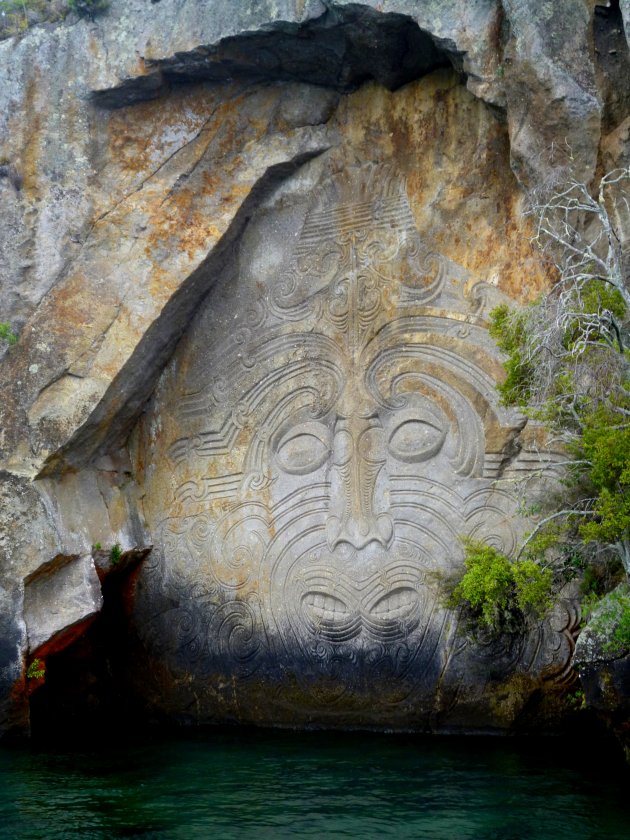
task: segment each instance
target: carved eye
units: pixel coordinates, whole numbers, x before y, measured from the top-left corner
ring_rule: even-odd
[[[437,454],[442,447],[446,436],[446,430],[428,421],[417,419],[409,419],[397,427],[390,436],[389,443],[390,452],[398,459],[404,462],[411,463],[421,462]]]
[[[281,438],[276,448],[276,458],[281,468],[286,472],[293,474],[306,474],[319,468],[326,460],[330,452],[330,430],[322,424],[313,422],[314,423],[305,423],[296,428],[292,429]]]

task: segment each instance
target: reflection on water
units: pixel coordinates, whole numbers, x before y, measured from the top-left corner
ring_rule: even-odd
[[[546,840],[564,838],[575,840],[626,840],[630,834],[630,777],[616,754],[577,750],[561,740],[531,741],[432,739],[365,734],[297,733],[238,730],[216,730],[89,750],[4,749],[0,751],[0,838],[19,840],[73,838],[141,838],[148,840],[207,838],[214,840],[300,838],[421,838],[425,840]]]

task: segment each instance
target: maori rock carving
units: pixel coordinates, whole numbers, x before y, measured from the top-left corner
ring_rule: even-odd
[[[397,725],[417,723],[421,709],[455,708],[462,693],[482,697],[492,670],[501,676],[513,669],[563,675],[570,653],[568,623],[557,617],[528,639],[512,639],[502,647],[469,643],[457,634],[457,617],[440,604],[438,576],[450,573],[462,560],[461,535],[487,540],[508,553],[514,549],[520,524],[513,497],[493,481],[506,461],[523,419],[498,405],[495,387],[501,369],[483,318],[499,294],[432,250],[417,231],[402,179],[387,165],[349,167],[323,184],[314,197],[290,261],[282,275],[258,283],[258,296],[248,312],[225,318],[220,305],[200,317],[179,357],[175,392],[159,398],[156,411],[174,432],[165,446],[174,494],[162,513],[153,569],[147,581],[145,639],[153,651],[202,680],[218,675],[236,680],[239,714],[247,719],[276,715],[297,722],[332,719]],[[276,712],[255,712],[253,683],[266,686]],[[511,469],[528,469],[527,454],[512,459]],[[209,699],[209,717],[221,714]]]

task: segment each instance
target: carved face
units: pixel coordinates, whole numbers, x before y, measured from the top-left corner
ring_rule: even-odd
[[[168,438],[168,467],[161,473],[175,488],[161,519],[152,592],[158,629],[154,633],[176,662],[200,674],[222,673],[241,680],[263,673],[282,701],[284,684],[303,686],[302,707],[370,705],[378,688],[379,703],[400,703],[404,698],[432,695],[437,680],[454,656],[455,620],[440,604],[437,575],[449,574],[462,560],[461,536],[468,535],[512,551],[514,499],[491,483],[522,420],[498,407],[494,386],[500,369],[481,314],[489,287],[472,283],[462,270],[426,250],[415,228],[402,182],[388,168],[366,167],[331,180],[316,196],[286,274],[263,286],[247,310],[225,318],[236,302],[222,302],[196,326],[169,376],[177,386],[161,399],[157,419]]]

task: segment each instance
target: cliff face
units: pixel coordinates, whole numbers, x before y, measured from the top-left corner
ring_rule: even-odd
[[[508,650],[461,649],[455,617],[441,607],[429,575],[461,563],[460,534],[492,537],[507,549],[524,527],[513,498],[493,485],[495,477],[526,472],[537,433],[499,407],[494,392],[501,365],[486,331],[488,310],[498,301],[530,299],[549,282],[522,211],[527,192],[566,167],[582,180],[630,161],[630,66],[623,26],[630,27],[630,4],[515,0],[393,0],[359,3],[292,0],[246,3],[192,0],[116,0],[94,20],[70,18],[0,42],[0,318],[20,334],[17,345],[0,349],[1,610],[0,726],[26,726],[27,662],[66,646],[100,611],[97,546],[156,547],[134,578],[126,613],[143,698],[159,713],[182,718],[197,697],[197,719],[483,729],[512,727],[536,691],[554,691],[567,678],[576,620],[570,601],[561,603],[549,623]],[[297,516],[313,539],[302,547],[289,513],[289,497],[305,502]],[[425,500],[422,510],[406,503],[405,492]],[[375,673],[395,687],[374,686]],[[341,456],[345,440],[357,455]]]

